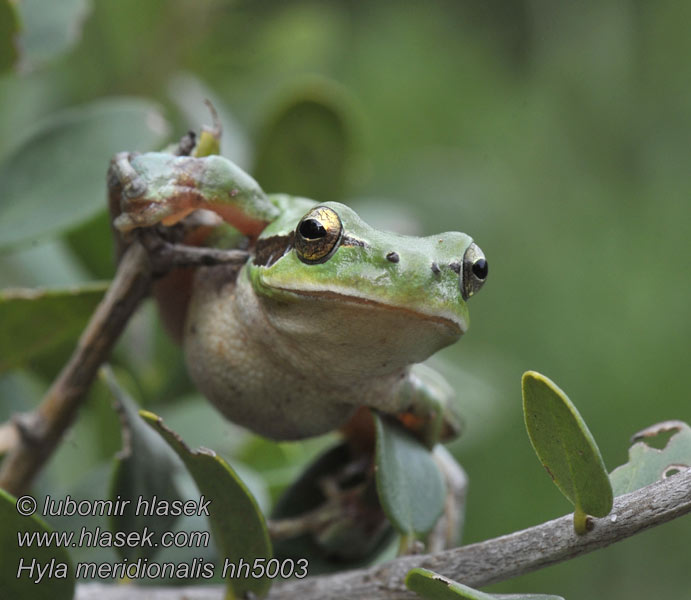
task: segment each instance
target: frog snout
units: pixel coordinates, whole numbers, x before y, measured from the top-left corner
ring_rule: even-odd
[[[471,243],[465,251],[462,262],[462,267],[459,274],[460,278],[460,288],[463,299],[466,300],[479,291],[484,284],[488,275],[488,263],[483,252],[475,243]]]

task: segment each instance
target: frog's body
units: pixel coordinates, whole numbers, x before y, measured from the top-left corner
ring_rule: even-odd
[[[468,326],[466,299],[483,284],[487,269],[483,254],[467,235],[455,231],[421,239],[379,231],[364,223],[350,207],[337,203],[323,203],[287,196],[265,196],[257,184],[231,163],[219,157],[191,158],[152,153],[138,156],[120,155],[113,161],[111,189],[119,196],[122,213],[114,223],[122,231],[158,223],[172,224],[198,207],[213,210],[250,237],[252,255],[243,267],[207,267],[196,270],[184,328],[184,347],[190,373],[202,392],[231,420],[274,439],[298,439],[330,431],[344,424],[360,405],[394,415],[409,415],[430,443],[456,425],[446,407],[451,391],[435,373],[415,365],[460,338]]]

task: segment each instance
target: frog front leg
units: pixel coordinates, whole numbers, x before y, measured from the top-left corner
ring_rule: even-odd
[[[395,404],[384,407],[373,407],[394,415],[409,430],[431,448],[438,442],[453,439],[461,433],[462,421],[454,408],[455,393],[449,384],[439,373],[423,364],[415,364],[410,369],[395,395]]]
[[[253,239],[278,215],[278,210],[269,200],[255,180],[226,158],[215,155],[201,157],[179,156],[166,153],[153,152],[144,154],[128,153],[119,153],[111,161],[108,177],[114,228],[123,234],[139,227],[150,227],[159,223],[168,226],[175,224],[197,209],[205,209],[213,211],[243,234]]]

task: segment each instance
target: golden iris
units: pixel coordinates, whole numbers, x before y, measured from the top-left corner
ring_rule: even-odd
[[[321,263],[329,259],[336,250],[343,235],[343,227],[339,216],[333,209],[323,206],[319,206],[310,210],[298,223],[295,234],[295,248],[300,260],[308,264]]]

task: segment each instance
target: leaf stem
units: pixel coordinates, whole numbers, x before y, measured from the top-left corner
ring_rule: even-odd
[[[577,535],[583,535],[587,533],[589,529],[588,524],[588,515],[577,505],[575,508],[573,520],[574,530]]]

